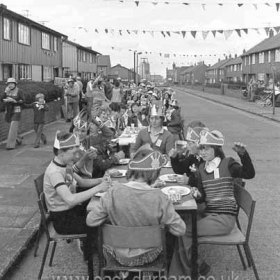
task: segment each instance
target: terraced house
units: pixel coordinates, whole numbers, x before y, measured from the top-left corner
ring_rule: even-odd
[[[62,41],[68,37],[60,33],[21,15],[7,9],[7,6],[0,4],[0,81],[5,80],[9,77],[14,77],[18,80],[51,81],[56,77],[62,77]]]
[[[206,69],[205,75],[206,83],[210,84],[221,83],[221,82],[226,80],[226,71],[225,66],[231,59],[227,58],[223,60],[221,60],[219,59],[217,63]]]
[[[226,82],[242,82],[242,59],[241,57],[237,57],[237,55],[235,55],[235,57],[227,62],[225,65],[226,78]]]
[[[271,32],[269,37],[247,51],[242,54],[242,64],[243,80],[248,83],[252,79],[262,81],[266,84],[273,75],[272,73],[274,70],[276,80],[280,80],[279,74],[280,66],[280,33],[274,36],[272,32]]]

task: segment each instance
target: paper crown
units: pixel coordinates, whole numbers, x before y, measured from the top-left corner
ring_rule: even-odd
[[[173,99],[170,105],[173,106],[177,106],[178,108],[179,104],[178,106],[178,101],[175,99]]]
[[[150,153],[149,153],[142,158],[136,160],[135,158],[139,158],[139,154],[144,152],[146,150],[144,149],[139,149],[134,156],[134,158],[129,162],[128,169],[131,170],[149,171],[158,170],[162,168],[167,162],[167,158],[164,156],[158,151],[156,151],[150,150]]]
[[[87,118],[87,112],[84,110],[82,110],[73,120],[73,124],[78,130],[83,129],[87,129],[87,125],[88,125],[86,120]]]
[[[162,106],[161,106],[158,104],[154,104],[151,109],[150,115],[151,117],[154,116],[163,116]]]
[[[208,145],[219,146],[223,146],[224,144],[224,138],[221,132],[217,130],[209,131],[204,129],[200,132],[200,136],[199,145]]]
[[[193,127],[188,127],[186,137],[185,137],[187,141],[196,142],[194,143],[199,143],[200,137],[200,132],[203,130],[207,130],[208,132],[208,128],[204,127],[197,127],[191,128]]]
[[[58,140],[58,138],[57,137],[60,132],[61,131],[57,131],[56,134],[54,142],[54,148],[59,149],[65,149],[74,147],[78,147],[80,144],[79,138],[74,134],[71,134],[67,139],[63,140]]]

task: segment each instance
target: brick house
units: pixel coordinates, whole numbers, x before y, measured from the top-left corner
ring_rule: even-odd
[[[128,82],[134,79],[135,72],[134,71],[123,66],[119,64],[115,65],[116,66],[111,67],[110,72],[108,76],[111,79],[116,79],[119,77],[121,78],[123,82]],[[135,74],[139,77],[136,78],[137,81],[140,81],[140,76],[139,74]]]
[[[241,55],[242,59],[242,69],[243,79],[247,84],[251,78],[262,81],[266,84],[271,77],[272,79],[272,72],[274,69],[276,80],[280,80],[279,74],[280,66],[280,33],[274,36],[270,32],[270,37],[264,40]]]
[[[208,67],[202,62],[196,65],[188,67],[188,68],[181,73],[182,77],[182,80],[185,82],[183,83],[194,84],[204,84],[205,80],[205,73]]]
[[[33,21],[6,8],[8,7],[0,3],[0,81],[5,80],[9,77],[13,77],[20,80],[49,81],[62,76],[62,40],[68,37],[43,25]]]
[[[225,64],[226,82],[242,82],[243,77],[242,76],[242,59],[241,57],[237,57],[237,55],[227,63]]]
[[[91,47],[85,47],[78,44],[74,42],[68,40],[64,40],[62,44],[63,48],[63,58],[62,62],[63,72],[63,77],[68,77],[69,75],[76,76],[79,74],[84,80],[88,80],[96,76],[97,70],[97,56],[99,53],[91,49]]]
[[[230,58],[225,58],[227,59],[221,60],[219,58],[218,62],[208,68],[207,69],[205,72],[206,83],[210,84],[215,83],[220,83],[226,79],[226,75],[225,70],[226,72],[225,65],[232,59]]]

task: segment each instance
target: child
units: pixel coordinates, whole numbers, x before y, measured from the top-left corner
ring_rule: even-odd
[[[34,129],[36,133],[36,136],[34,144],[34,148],[39,148],[40,144],[40,140],[42,140],[43,144],[47,144],[47,140],[45,135],[43,132],[44,125],[45,119],[45,111],[48,111],[48,106],[45,101],[43,93],[38,93],[37,95],[36,93],[35,100],[36,100],[33,104],[32,102],[32,106],[34,113]]]

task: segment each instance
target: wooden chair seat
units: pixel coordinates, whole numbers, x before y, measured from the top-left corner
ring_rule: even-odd
[[[50,238],[55,241],[56,240],[64,240],[75,239],[86,238],[86,234],[63,234],[63,235],[56,232],[55,230],[52,222],[51,221],[48,225],[49,235],[50,233]]]

